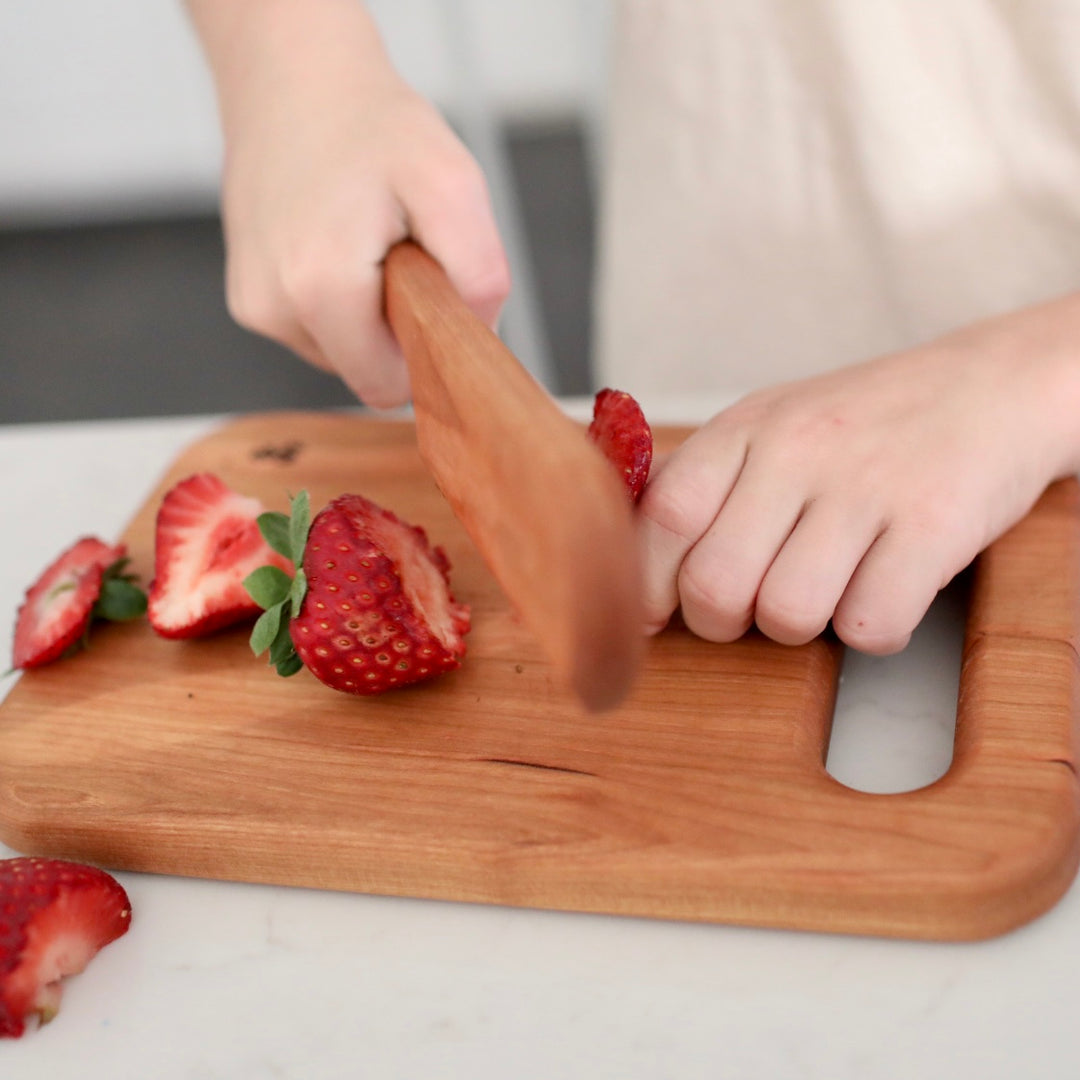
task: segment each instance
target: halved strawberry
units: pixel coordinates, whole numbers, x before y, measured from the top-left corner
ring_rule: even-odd
[[[124,572],[126,549],[123,544],[109,545],[94,536],[82,538],[60,555],[42,574],[29,590],[17,614],[13,650],[13,668],[32,668],[54,661],[85,641],[91,622],[95,616],[116,619],[136,617],[145,610],[145,596]]]
[[[629,393],[606,388],[599,391],[595,397],[593,419],[588,430],[589,435],[623,476],[632,500],[636,503],[641,497],[649,475],[652,460],[653,442],[651,430],[638,403]]]
[[[330,688],[368,696],[433,678],[459,667],[466,650],[464,637],[470,627],[469,607],[456,602],[449,589],[449,562],[442,548],[431,546],[425,533],[360,495],[345,494],[330,502],[309,526],[306,492],[293,501],[293,520],[266,514],[263,532],[279,551],[293,551],[298,570],[293,580],[273,569],[258,571],[246,584],[266,610],[252,634],[252,647],[257,655],[269,649],[271,662],[286,676],[304,665]]]
[[[131,908],[126,892],[112,876],[94,867],[64,861],[21,857],[0,860],[0,1037],[20,1037],[24,1032],[27,1019],[36,1014],[42,1024],[48,1022],[59,1011],[62,977],[81,972],[100,949],[125,933],[131,922]]]
[[[244,577],[266,562],[291,569],[289,561],[276,554],[263,540],[256,519],[265,510],[258,500],[235,492],[213,473],[199,473],[182,480],[166,493],[156,518],[154,578],[150,585],[148,613],[152,628],[166,639],[198,637],[257,615],[260,610],[243,587]]]

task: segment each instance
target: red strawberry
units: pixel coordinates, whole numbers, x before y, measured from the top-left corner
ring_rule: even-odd
[[[625,481],[632,500],[636,503],[640,498],[648,478],[652,460],[653,443],[651,430],[637,401],[628,392],[603,389],[596,394],[593,417],[588,433],[607,457],[619,470]]]
[[[81,972],[100,949],[126,932],[130,924],[130,904],[124,889],[108,874],[96,868],[71,862],[22,857],[0,860],[0,1037],[19,1037],[24,1033],[26,1018],[36,1013],[42,1024],[56,1016],[61,998],[60,978]]]
[[[236,493],[214,474],[201,472],[178,483],[165,495],[157,515],[155,541],[155,575],[150,587],[148,613],[152,628],[165,638],[187,638],[200,636],[257,615],[260,610],[243,587],[243,579],[254,569],[268,562],[291,570],[290,562],[270,549],[260,535],[257,519],[264,509],[258,500]]]
[[[343,495],[332,501],[306,529],[306,494],[294,501],[292,551],[302,550],[302,562],[295,581],[282,580],[274,571],[249,578],[249,585],[267,609],[251,640],[257,655],[267,649],[281,674],[292,674],[302,664],[329,687],[349,693],[370,695],[432,678],[459,667],[466,650],[464,638],[470,627],[469,608],[456,602],[449,589],[449,561],[441,548],[431,546],[423,529],[406,524],[393,513],[358,495]]]
[[[31,668],[56,660],[84,641],[93,617],[98,613],[110,618],[124,618],[141,613],[145,606],[145,598],[123,573],[126,550],[123,545],[109,545],[94,537],[83,537],[51,564],[28,591],[16,617],[13,653],[13,668]],[[102,612],[97,606],[108,583],[114,583],[121,592],[127,591],[131,609],[121,614]]]

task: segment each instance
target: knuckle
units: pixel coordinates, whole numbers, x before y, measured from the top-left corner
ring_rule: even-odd
[[[818,636],[826,627],[831,613],[824,604],[813,602],[810,598],[790,597],[783,598],[764,586],[759,594],[755,608],[755,618],[758,626],[767,636],[783,644],[795,645],[804,644]]]
[[[647,522],[663,531],[671,534],[688,543],[696,542],[708,526],[709,521],[705,520],[701,508],[704,504],[698,500],[688,497],[683,484],[669,471],[660,474],[646,486],[639,505],[639,512]]]
[[[753,620],[754,593],[744,582],[721,567],[704,565],[702,560],[691,558],[686,559],[679,573],[678,588],[687,624],[699,636],[718,641],[731,640],[741,635]]]
[[[281,268],[282,291],[301,324],[310,325],[318,319],[319,313],[324,306],[332,286],[332,274],[325,259],[318,253],[308,248],[301,248],[291,253]]]
[[[464,294],[475,304],[483,306],[501,305],[507,298],[511,290],[511,275],[508,260],[501,255],[486,259],[482,265],[476,268],[465,283]]]
[[[388,409],[403,405],[409,399],[409,387],[406,379],[391,371],[384,375],[370,374],[355,378],[346,378],[346,382],[358,399],[371,408],[380,409]]]
[[[643,595],[641,611],[643,628],[646,634],[655,634],[667,626],[679,605],[675,582],[671,581],[662,587],[646,588]]]
[[[949,534],[956,523],[955,502],[941,491],[920,491],[917,496],[913,496],[898,516],[901,530],[907,533],[912,543],[919,543]]]
[[[485,205],[488,199],[488,189],[486,179],[480,166],[469,154],[457,152],[447,155],[440,173],[439,186],[442,197],[450,204],[456,206]]]
[[[310,230],[300,239],[284,248],[278,262],[281,291],[300,322],[307,326],[316,325],[329,313],[352,310],[357,311],[373,300],[379,278],[372,260],[367,255],[372,245],[358,238],[356,232],[346,227],[334,234],[326,226]],[[380,256],[386,248],[378,246]]]
[[[454,284],[466,304],[486,320],[491,320],[501,309],[509,294],[511,285],[509,266],[504,256],[499,252],[492,255],[481,255],[465,265],[457,267],[453,275]]]
[[[281,320],[279,311],[269,291],[252,283],[235,271],[230,271],[226,277],[225,298],[227,313],[241,327],[254,332],[272,336],[279,330]]]

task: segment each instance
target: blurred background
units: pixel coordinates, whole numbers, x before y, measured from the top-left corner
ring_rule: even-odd
[[[217,207],[221,147],[211,80],[179,0],[102,0],[86,5],[63,0],[0,6],[0,360],[4,373],[0,423],[355,405],[334,377],[311,369],[284,350],[233,325],[224,307],[222,242]],[[609,0],[369,0],[398,70],[440,107],[486,168],[513,267],[516,288],[503,320],[502,336],[553,393],[589,393],[590,311],[595,185],[600,156]]]

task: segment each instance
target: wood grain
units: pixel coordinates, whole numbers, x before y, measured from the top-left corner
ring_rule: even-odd
[[[205,467],[277,508],[304,485],[318,505],[344,490],[359,491],[425,526],[454,562],[454,591],[473,606],[474,626],[465,667],[437,683],[366,700],[335,694],[304,673],[285,681],[247,653],[246,629],[199,642],[163,642],[143,624],[102,628],[89,653],[23,676],[0,708],[0,837],[18,850],[84,859],[114,868],[489,903],[931,939],[973,939],[1002,933],[1046,911],[1067,888],[1077,870],[1080,817],[1076,774],[1077,632],[1080,589],[1080,494],[1074,482],[1059,484],[978,562],[965,652],[954,766],[940,782],[901,796],[859,794],[832,780],[823,768],[841,650],[827,638],[793,650],[752,635],[730,646],[710,645],[675,627],[651,643],[640,677],[623,705],[603,715],[588,712],[567,689],[531,631],[516,616],[420,460],[412,425],[342,415],[283,414],[243,418],[189,449],[150,495],[127,533],[137,570],[151,566],[153,516],[163,491],[181,476]],[[675,446],[685,431],[658,430],[659,449]]]
[[[408,362],[420,454],[500,585],[536,636],[559,673],[590,710],[610,709],[625,697],[637,673],[643,651],[638,562],[628,497],[611,467],[498,338],[465,306],[437,262],[408,240],[392,248],[385,263],[386,312]]]

